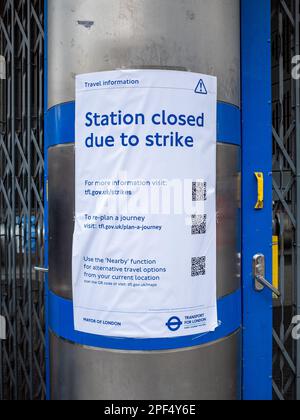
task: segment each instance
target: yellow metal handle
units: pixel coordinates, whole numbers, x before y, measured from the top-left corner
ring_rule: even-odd
[[[273,256],[273,286],[277,289],[279,289],[280,285],[279,278],[279,237],[277,236],[273,236],[272,244]],[[277,299],[278,299],[278,295],[277,297],[274,293],[272,298]]]
[[[264,174],[261,172],[255,172],[255,176],[257,180],[257,202],[254,209],[259,210],[264,208]]]

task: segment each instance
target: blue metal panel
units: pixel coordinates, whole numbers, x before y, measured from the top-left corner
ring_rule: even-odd
[[[65,143],[71,143],[75,141],[75,102],[68,102],[52,107],[48,112],[46,123],[46,129],[48,140],[47,145],[48,147]],[[241,114],[239,109],[235,106],[222,102],[218,102],[217,127],[217,138],[219,142],[237,145],[241,145],[241,129],[240,122]]]
[[[268,400],[272,398],[272,293],[268,290],[258,293],[254,291],[252,273],[252,257],[259,252],[266,256],[266,276],[271,280],[272,270],[272,148],[271,84],[271,53],[270,49],[271,25],[271,0],[242,0],[241,22],[242,26],[242,166],[243,173],[242,212],[242,243],[243,259],[242,263],[243,277],[243,322],[244,326],[243,347],[243,400]],[[257,187],[254,172],[263,172],[265,179],[265,206],[263,210],[254,210],[257,197]]]
[[[241,292],[240,290],[218,301],[218,313],[220,325],[215,332],[199,335],[195,335],[187,337],[162,339],[132,339],[114,338],[81,333],[74,330],[73,304],[72,301],[63,299],[50,292],[49,299],[50,329],[58,336],[72,342],[96,348],[105,348],[117,350],[140,351],[159,351],[194,347],[219,340],[230,335],[241,328]]]

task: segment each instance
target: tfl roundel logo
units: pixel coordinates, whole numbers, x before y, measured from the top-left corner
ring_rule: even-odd
[[[175,332],[179,330],[181,327],[183,323],[182,322],[178,317],[174,317],[170,318],[166,325],[171,332]]]

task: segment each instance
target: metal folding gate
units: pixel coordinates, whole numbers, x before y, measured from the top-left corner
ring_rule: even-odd
[[[43,18],[44,12],[42,0],[1,0],[0,5],[0,51],[2,66],[0,85],[0,279],[0,313],[6,320],[6,340],[0,340],[0,399],[43,399],[45,395],[44,364],[45,355],[43,279],[34,270],[34,266],[43,264],[43,205],[44,183],[43,136],[43,71],[44,67]]]
[[[6,340],[0,340],[0,399],[45,399],[45,378],[44,291],[43,277],[34,270],[34,266],[43,266],[44,251],[43,204],[44,191],[43,128],[44,38],[44,0],[0,0],[0,315],[6,319]],[[274,175],[273,179],[274,201],[274,241],[279,243],[279,275],[275,273],[282,295],[281,300],[274,300],[274,379],[273,383],[274,397],[280,399],[300,399],[300,341],[292,340],[293,316],[300,313],[300,224],[296,221],[300,220],[300,81],[291,77],[293,56],[300,54],[300,42],[299,27],[300,19],[299,0],[273,0],[272,24],[273,28],[272,50],[273,54],[273,136],[274,140],[273,161]]]
[[[292,333],[294,326],[293,317],[300,314],[300,181],[299,177],[300,165],[300,84],[299,77],[292,78],[294,57],[299,56],[300,52],[300,0],[273,0],[272,26],[273,84],[273,184],[274,216],[274,281],[280,285],[281,299],[274,301],[274,328],[273,332],[274,346],[273,364],[274,368],[273,390],[275,399],[300,399],[300,341],[293,340]],[[277,273],[277,263],[280,267]],[[279,252],[277,256],[277,243]]]

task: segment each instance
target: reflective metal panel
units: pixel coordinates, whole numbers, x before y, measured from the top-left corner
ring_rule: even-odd
[[[49,150],[49,279],[50,289],[59,296],[72,299],[72,241],[74,225],[75,166],[74,161],[74,144],[55,146]],[[240,285],[239,244],[240,229],[239,214],[239,191],[238,182],[239,160],[239,148],[231,145],[218,144],[217,163],[217,208],[218,214],[217,237],[217,261],[218,295],[220,297],[233,293]]]
[[[74,78],[76,74],[121,68],[166,67],[179,68],[218,76],[219,100],[240,106],[240,0],[91,0],[48,0],[49,34],[48,39],[49,107],[75,99]]]
[[[241,372],[240,367],[240,331],[217,342],[197,348],[170,352],[117,352],[83,347],[65,341],[51,334],[51,396],[53,400],[218,400],[234,400],[239,399],[240,379]]]
[[[48,207],[49,219],[49,285],[50,289],[59,296],[72,299],[72,247],[74,226],[75,206],[75,153],[73,144],[55,146],[49,150],[48,187],[49,203]]]

